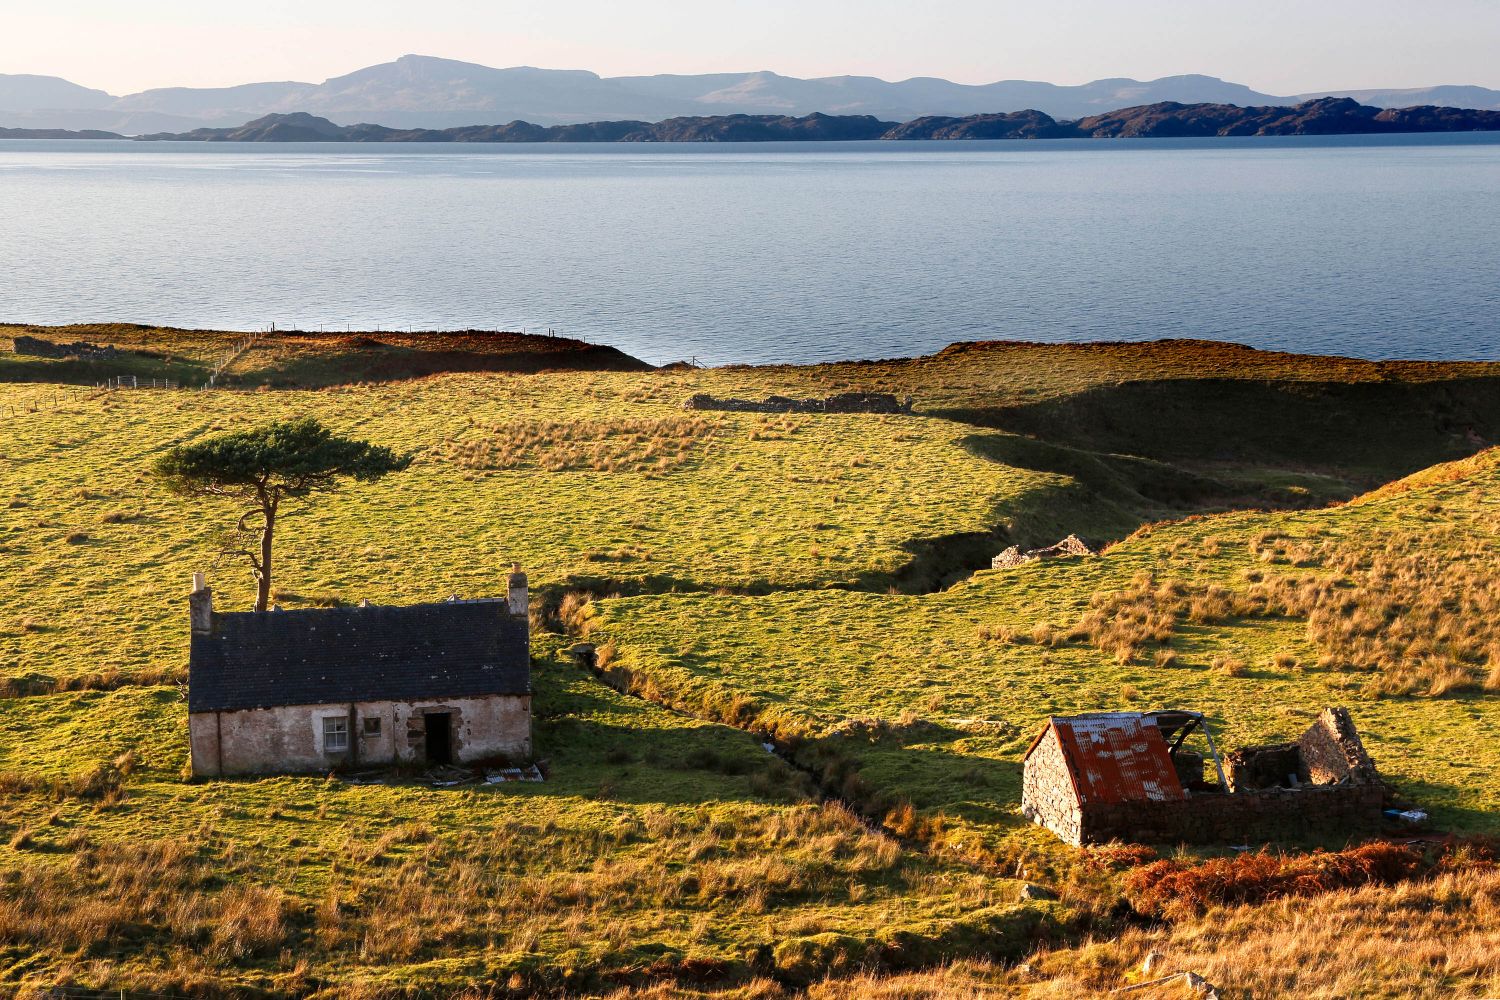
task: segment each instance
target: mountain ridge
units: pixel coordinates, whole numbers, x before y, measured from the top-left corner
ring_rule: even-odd
[[[1038,110],[1056,119],[1072,119],[1161,102],[1285,106],[1321,96],[1350,96],[1372,106],[1461,105],[1482,110],[1500,110],[1500,90],[1458,85],[1400,90],[1334,91],[1283,97],[1202,74],[1185,74],[1144,81],[1115,76],[1077,85],[1005,79],[986,84],[961,84],[931,76],[888,81],[872,76],[844,75],[802,79],[767,71],[603,77],[588,70],[558,70],[524,66],[501,68],[429,56],[407,55],[390,62],[365,67],[315,83],[285,81],[212,88],[165,87],[117,97],[51,77],[0,74],[0,110],[9,125],[36,128],[99,129],[129,134],[236,126],[266,114],[306,111],[345,126],[377,120],[393,128],[447,128],[521,119],[545,126],[615,120],[661,121],[669,118],[730,114],[802,116],[816,112],[841,115],[865,115],[902,122],[929,115],[953,116]]]

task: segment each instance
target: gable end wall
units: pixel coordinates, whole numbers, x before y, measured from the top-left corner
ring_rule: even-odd
[[[1047,827],[1068,843],[1079,845],[1082,834],[1082,816],[1075,786],[1055,727],[1050,726],[1023,762],[1022,811],[1029,820]]]

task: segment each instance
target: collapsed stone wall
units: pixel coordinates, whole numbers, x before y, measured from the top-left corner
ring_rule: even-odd
[[[87,342],[59,343],[24,335],[13,337],[13,352],[22,355],[55,359],[62,359],[70,357],[87,358],[113,358],[119,353],[115,347],[97,345]]]
[[[1302,766],[1298,776],[1304,781],[1321,784],[1347,780],[1362,782],[1377,782],[1378,776],[1374,764],[1366,751],[1348,710],[1340,707],[1324,708],[1317,721],[1297,741]]]
[[[1236,792],[1292,786],[1290,778],[1301,784],[1308,783],[1302,763],[1302,758],[1297,742],[1242,748],[1229,753],[1225,759],[1227,780],[1230,791]]]
[[[685,409],[769,413],[850,413],[911,414],[914,400],[909,396],[899,399],[893,394],[870,392],[848,392],[821,398],[806,398],[802,399],[773,395],[762,401],[732,398],[716,398],[708,394],[695,394],[683,404]]]
[[[1071,534],[1052,546],[1025,551],[1014,545],[1007,548],[992,559],[992,569],[1009,568],[1044,559],[1071,556],[1081,556],[1097,554],[1095,550],[1075,534]]]

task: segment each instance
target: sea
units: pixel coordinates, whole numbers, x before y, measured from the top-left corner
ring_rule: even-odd
[[[234,144],[0,140],[0,321],[45,324],[112,321],[237,330],[525,330],[604,342],[653,363],[798,363],[921,355],[967,340],[1075,341],[1210,338],[1281,350],[1383,359],[1500,359],[1500,134],[1188,139],[720,144]]]

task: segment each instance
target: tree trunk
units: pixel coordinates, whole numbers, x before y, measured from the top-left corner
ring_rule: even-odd
[[[272,584],[272,555],[273,537],[276,515],[274,506],[263,508],[264,520],[260,543],[260,553],[258,569],[258,590],[255,610],[261,612],[269,609]]]

